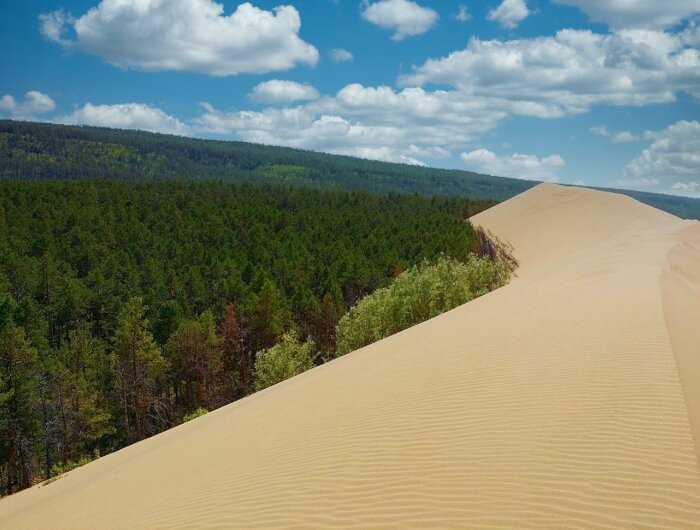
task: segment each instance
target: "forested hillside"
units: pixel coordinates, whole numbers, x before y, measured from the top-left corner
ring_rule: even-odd
[[[490,202],[462,199],[324,191],[274,186],[216,182],[83,180],[67,182],[0,182],[0,474],[0,494],[10,493],[74,465],[171,427],[203,409],[210,410],[253,392],[256,353],[277,345],[304,343],[308,356],[291,373],[334,357],[336,324],[349,307],[408,268],[441,255],[464,262],[481,244],[465,218],[489,206]],[[279,370],[273,365],[271,377],[279,377]]]
[[[445,170],[365,160],[356,158],[239,142],[211,141],[134,131],[0,120],[0,178],[37,180],[98,178],[129,179],[153,178],[158,179],[184,178],[191,179],[230,179],[235,181],[280,184],[326,189],[356,190],[382,194],[393,192],[485,198],[500,201],[511,197],[533,186],[536,182],[484,175],[458,170]],[[634,191],[623,191],[638,200],[685,218],[700,218],[700,200]]]
[[[16,179],[69,179],[94,178],[134,179],[151,178],[225,179],[353,191],[417,193],[428,195],[456,195],[474,198],[501,199],[512,196],[531,187],[535,183],[513,179],[501,179],[463,171],[436,170],[421,167],[372,161],[349,157],[240,142],[203,140],[137,131],[10,121],[0,119],[0,177]]]
[[[384,194],[393,192],[485,198],[501,201],[531,188],[537,182],[483,175],[466,171],[437,169],[373,161],[249,143],[204,140],[133,131],[0,120],[0,178],[37,180],[97,178],[138,179],[146,178],[229,179],[236,181],[281,184],[327,189],[358,190]],[[651,193],[623,191],[629,195],[643,202],[685,218],[700,218],[700,200]]]

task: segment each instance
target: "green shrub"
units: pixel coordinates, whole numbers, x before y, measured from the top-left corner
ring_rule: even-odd
[[[425,263],[401,273],[388,287],[378,290],[364,298],[341,319],[336,329],[338,357],[446,312],[506,283],[513,269],[509,262],[471,256],[465,263],[443,256],[434,264]]]
[[[310,369],[314,364],[314,343],[310,341],[304,343],[300,342],[295,331],[283,335],[281,341],[271,348],[257,352],[255,366],[255,389],[259,391]]]
[[[199,407],[191,413],[187,414],[183,417],[183,423],[185,423],[204,415],[208,413],[209,412],[206,408]]]
[[[85,455],[81,456],[77,461],[68,461],[64,463],[59,462],[54,464],[51,469],[50,478],[45,482],[48,484],[57,480],[64,474],[75,469],[83,466],[101,457],[99,450],[96,450],[93,456]]]

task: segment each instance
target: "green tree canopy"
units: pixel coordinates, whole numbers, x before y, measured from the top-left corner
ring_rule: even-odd
[[[315,345],[309,341],[301,343],[294,331],[284,334],[279,343],[270,348],[257,353],[255,365],[255,390],[261,390],[299,374],[313,367]]]
[[[168,341],[166,348],[173,374],[176,391],[187,413],[199,408],[211,408],[222,368],[221,355],[213,316],[210,311],[206,311],[196,319],[183,319]]]
[[[122,414],[123,428],[127,438],[132,441],[144,439],[150,432],[150,418],[151,412],[157,413],[158,398],[157,385],[162,379],[166,372],[168,364],[147,328],[148,323],[144,316],[145,308],[141,298],[135,297],[126,303],[117,321],[111,364],[114,375],[116,389]]]
[[[40,369],[37,353],[26,338],[24,329],[7,320],[0,331],[0,433],[0,493],[10,493],[29,486],[34,470],[35,454],[39,449],[37,441],[40,425],[38,384]]]

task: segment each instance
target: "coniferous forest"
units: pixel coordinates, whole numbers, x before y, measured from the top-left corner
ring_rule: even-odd
[[[493,203],[463,199],[323,191],[295,188],[218,182],[88,180],[36,182],[0,182],[0,466],[0,492],[8,494],[175,425],[197,414],[239,399],[259,388],[335,357],[335,329],[341,317],[363,297],[387,285],[405,270],[440,257],[465,262],[479,247],[478,237],[464,219]],[[261,356],[255,380],[256,352],[273,352]]]

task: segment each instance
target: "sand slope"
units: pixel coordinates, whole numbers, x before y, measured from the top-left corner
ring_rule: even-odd
[[[0,528],[189,528],[320,527],[621,528],[700,528],[700,478],[697,442],[700,438],[700,224],[683,221],[621,195],[544,184],[479,215],[474,221],[511,243],[521,264],[518,278],[506,287],[437,318],[73,472],[54,483],[0,500]]]

